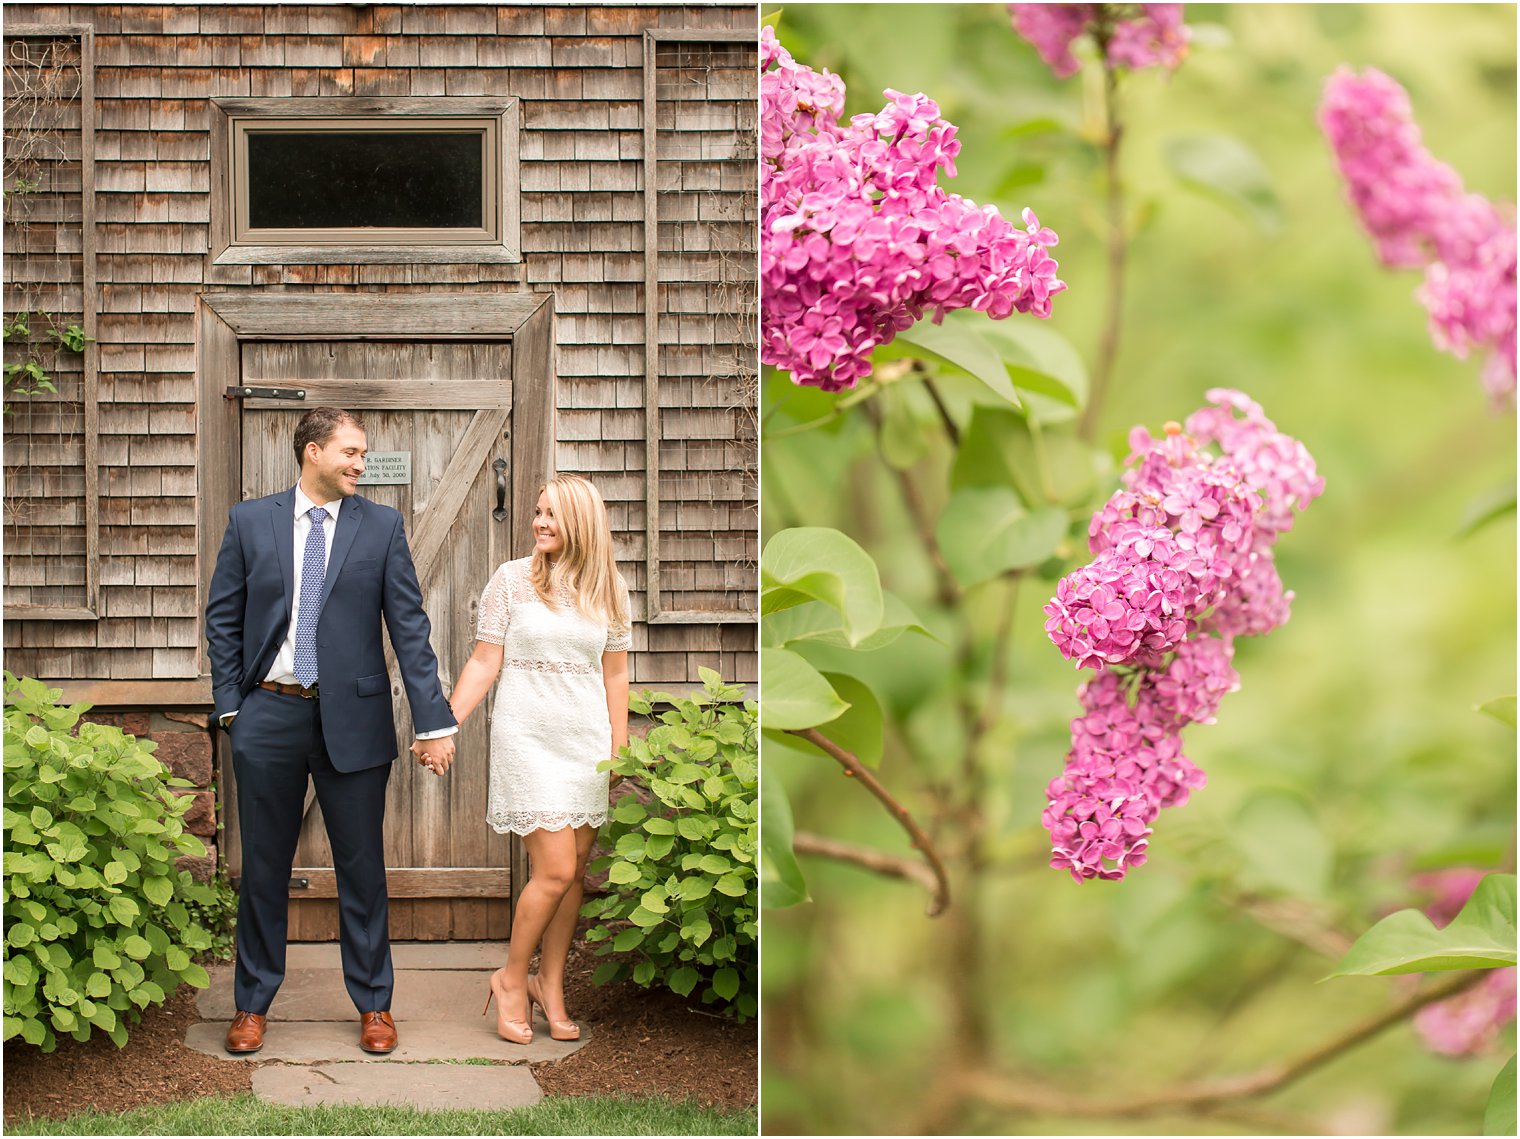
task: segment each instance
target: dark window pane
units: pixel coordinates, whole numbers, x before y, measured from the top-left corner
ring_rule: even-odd
[[[482,227],[482,133],[453,133],[360,131],[280,132],[249,131],[248,144],[250,227],[256,229],[379,227],[435,228]]]

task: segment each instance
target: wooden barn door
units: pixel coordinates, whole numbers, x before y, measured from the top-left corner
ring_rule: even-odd
[[[369,466],[359,494],[401,511],[420,579],[446,694],[472,650],[479,596],[493,570],[511,555],[510,428],[512,342],[303,340],[241,343],[241,496],[255,498],[293,485],[298,474],[290,440],[304,408],[326,404],[354,411],[365,420]],[[392,937],[399,940],[496,939],[509,935],[509,841],[485,826],[489,738],[485,705],[462,727],[455,764],[442,779],[417,766],[406,752],[414,736],[409,708],[394,659],[387,648],[401,758],[393,768],[387,798],[385,833]],[[314,795],[310,793],[292,877],[291,940],[336,940],[338,926],[331,852]],[[227,834],[235,834],[235,799],[229,793]]]

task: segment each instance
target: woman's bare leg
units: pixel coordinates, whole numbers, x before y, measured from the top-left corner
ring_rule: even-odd
[[[501,1005],[499,1015],[505,1020],[531,1024],[526,988],[531,958],[572,887],[578,899],[584,863],[578,855],[577,832],[563,828],[557,831],[536,830],[523,837],[531,862],[530,876],[519,897],[513,921],[506,964],[493,975],[492,984]]]
[[[537,984],[539,993],[546,1004],[546,1014],[552,1020],[567,1020],[563,993],[566,962],[576,929],[582,900],[585,869],[598,829],[590,825],[574,828],[575,862],[574,877],[543,933]]]

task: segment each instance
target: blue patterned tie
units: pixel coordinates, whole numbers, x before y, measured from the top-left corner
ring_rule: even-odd
[[[318,681],[316,645],[316,634],[325,575],[326,551],[324,523],[329,514],[323,507],[313,507],[308,513],[312,523],[303,554],[301,591],[294,643],[294,676],[303,687],[311,687]]]

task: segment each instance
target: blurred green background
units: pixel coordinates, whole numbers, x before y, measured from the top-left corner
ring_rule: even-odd
[[[1516,690],[1516,535],[1513,512],[1464,537],[1463,519],[1476,501],[1514,485],[1516,417],[1488,407],[1474,358],[1462,362],[1435,350],[1414,293],[1420,274],[1382,270],[1350,210],[1315,117],[1323,81],[1338,65],[1377,66],[1406,85],[1428,148],[1489,198],[1515,201],[1515,7],[1511,5],[1188,5],[1195,47],[1177,72],[1141,71],[1122,80],[1125,190],[1136,221],[1119,361],[1098,438],[1121,458],[1129,426],[1185,419],[1213,385],[1241,388],[1314,454],[1328,489],[1276,546],[1281,575],[1296,595],[1291,622],[1268,637],[1237,642],[1241,690],[1225,699],[1216,725],[1189,728],[1184,750],[1208,775],[1208,786],[1156,821],[1149,862],[1121,883],[1078,883],[1048,867],[1043,787],[1062,768],[1079,679],[1040,628],[1053,579],[1027,581],[1019,595],[1003,714],[981,748],[991,864],[946,918],[926,919],[922,890],[815,857],[803,859],[812,902],[764,914],[763,1127],[767,1133],[909,1133],[948,1122],[930,1106],[955,1048],[945,996],[969,954],[957,941],[969,928],[994,1065],[1032,1085],[1104,1099],[1280,1061],[1386,1007],[1407,990],[1388,977],[1326,981],[1338,945],[1390,910],[1420,903],[1408,877],[1432,866],[1513,864],[1515,736],[1474,706]],[[1013,217],[1027,204],[1058,234],[1063,293],[1050,322],[1091,363],[1105,308],[1101,159],[1079,135],[1102,88],[1093,71],[1057,81],[996,5],[788,5],[777,34],[799,60],[845,77],[851,113],[880,109],[882,88],[927,92],[960,129],[959,176],[946,187]],[[860,665],[891,717],[881,777],[953,847],[955,822],[933,817],[935,783],[958,778],[969,704],[985,701],[990,634],[962,670],[949,647],[964,629],[990,628],[1001,596],[976,588],[952,611],[936,604],[931,571],[861,409],[830,431],[777,435],[829,403],[770,376],[762,448],[764,530],[834,525],[863,543],[897,591],[947,643],[907,636]],[[954,1131],[1027,1134],[1477,1133],[1491,1081],[1513,1049],[1512,1027],[1495,1054],[1460,1061],[1431,1054],[1405,1023],[1242,1114],[1104,1120],[966,1110],[948,1120]],[[901,830],[833,764],[766,741],[764,771],[788,787],[798,828],[909,854]],[[1237,135],[1262,159],[1275,196],[1243,211],[1182,187],[1163,158],[1168,139],[1195,134]],[[943,484],[951,451],[936,444],[913,471],[925,485]],[[945,762],[912,765],[897,740]],[[806,653],[820,668],[839,661],[820,648]]]

